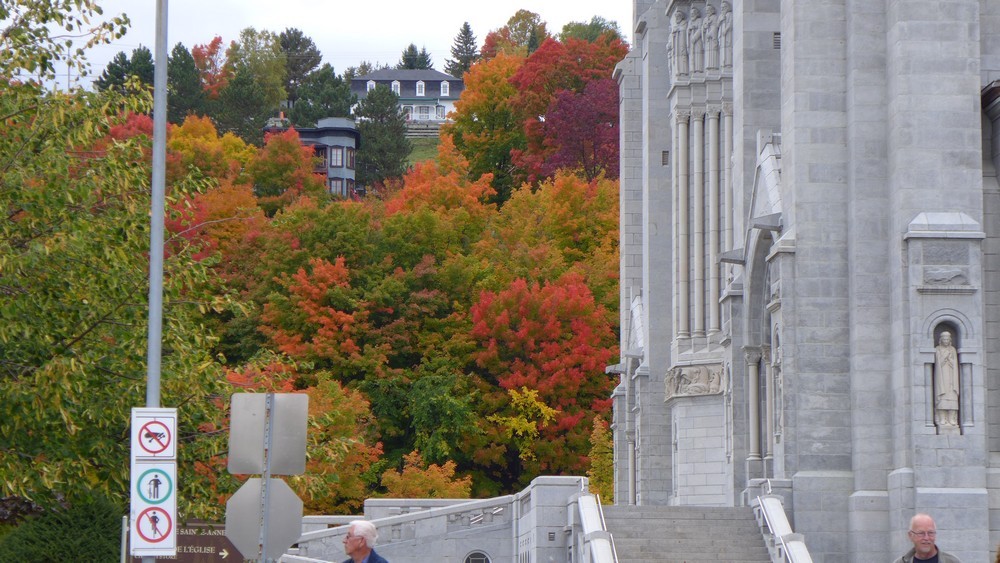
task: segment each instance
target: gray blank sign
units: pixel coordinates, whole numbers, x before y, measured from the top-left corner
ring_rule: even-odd
[[[276,393],[273,397],[271,421],[270,475],[294,475],[303,473],[305,468],[308,396],[304,394]],[[232,396],[228,467],[231,474],[264,474],[265,429],[266,415],[265,409],[266,393],[237,393]]]

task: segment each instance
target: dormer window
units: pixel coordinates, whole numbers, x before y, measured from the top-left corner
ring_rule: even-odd
[[[419,96],[424,96],[425,94],[425,83],[422,81],[418,81],[416,84],[416,95]]]
[[[400,95],[400,82],[398,81],[393,81],[391,85],[391,88],[392,92],[398,96]]]
[[[366,92],[370,92],[375,89],[377,83],[373,80],[368,80],[366,86]]]
[[[440,96],[450,96],[450,83],[447,81],[442,81],[440,85]]]

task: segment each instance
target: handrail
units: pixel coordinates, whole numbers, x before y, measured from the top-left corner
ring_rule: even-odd
[[[606,521],[604,516],[603,505],[600,498],[600,494],[595,494],[597,501],[597,506],[599,513],[602,530],[607,530]],[[618,561],[617,553],[613,535],[609,534],[610,541],[610,545],[612,553],[613,561],[617,563]]]
[[[804,540],[804,536],[793,532],[783,507],[781,497],[774,495],[764,495],[756,497],[754,512],[765,538],[773,563],[812,563],[812,559]]]
[[[618,563],[611,535],[607,532],[602,511],[599,504],[599,500],[594,494],[582,494],[577,499],[579,519],[582,530],[580,537],[585,548],[584,552],[590,551],[590,563]]]

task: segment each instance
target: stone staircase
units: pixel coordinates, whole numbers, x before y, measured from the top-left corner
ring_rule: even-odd
[[[729,508],[723,507],[659,506],[603,506],[607,529],[612,534],[619,563],[684,563],[707,562],[743,563],[770,563],[771,558],[750,507]]]

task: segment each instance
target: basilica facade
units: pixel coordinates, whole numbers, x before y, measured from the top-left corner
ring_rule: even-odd
[[[885,562],[907,551],[907,521],[916,512],[930,512],[938,522],[938,545],[968,561],[986,561],[1000,540],[1000,182],[1000,3],[993,0],[656,0],[634,0],[633,48],[616,69],[621,101],[621,359],[608,369],[621,376],[614,394],[615,492],[617,504],[741,506],[763,492],[781,496],[787,513],[817,562]]]

